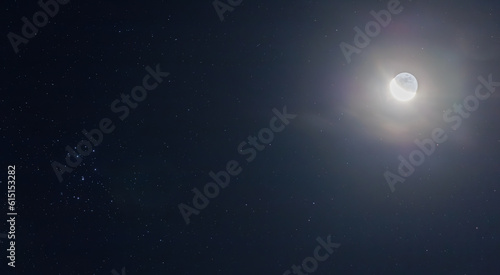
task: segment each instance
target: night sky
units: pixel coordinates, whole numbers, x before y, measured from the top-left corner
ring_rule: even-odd
[[[70,1],[66,0],[16,1],[3,1],[1,24],[4,38],[1,44],[0,154],[2,222],[0,226],[1,274],[110,274],[114,275],[253,274],[440,274],[500,274],[500,107],[500,35],[500,5],[494,1],[451,0],[307,1],[212,0],[202,1]],[[397,101],[390,93],[389,82],[400,72],[409,72],[419,81],[416,97],[408,102]]]

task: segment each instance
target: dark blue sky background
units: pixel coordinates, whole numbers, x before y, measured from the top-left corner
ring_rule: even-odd
[[[500,82],[500,6],[493,1],[401,1],[402,11],[358,54],[353,54],[349,64],[339,46],[342,41],[353,45],[354,27],[362,28],[373,19],[369,12],[387,9],[387,1],[292,1],[244,1],[220,21],[211,1],[73,1],[60,7],[59,12],[16,54],[7,36],[10,31],[21,36],[22,16],[31,20],[40,7],[36,2],[5,1],[0,19],[4,37],[1,47],[0,165],[5,222],[7,218],[7,165],[16,165],[16,268],[7,267],[7,241],[2,238],[0,274],[106,274],[126,268],[126,274],[282,274],[313,254],[319,237],[341,244],[325,262],[319,262],[315,274],[500,274],[500,192],[499,177],[500,159],[499,94],[493,93],[454,131],[443,119],[443,113],[474,93],[480,76]],[[60,182],[50,164],[56,161],[65,164],[66,146],[75,147],[84,137],[81,131],[95,129],[103,118],[111,118],[116,129],[103,137],[102,143]],[[201,190],[212,180],[208,173],[223,170],[230,159],[240,162],[242,170],[198,215],[191,215],[187,226],[177,206],[183,203],[192,207],[193,187]],[[392,192],[383,174],[387,171],[398,174],[399,154],[406,158],[417,148],[413,140],[429,138],[433,129],[442,127],[448,136],[423,163]],[[147,66],[156,67],[169,74],[122,122],[110,108],[112,102],[142,82]],[[268,126],[276,110],[284,110],[297,116],[249,163],[238,151],[239,144]],[[391,99],[387,86],[396,73],[409,71],[420,81],[416,98],[404,104]],[[0,224],[0,234],[9,231],[6,222]]]

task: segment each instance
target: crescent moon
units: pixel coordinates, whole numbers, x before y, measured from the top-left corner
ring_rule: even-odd
[[[418,87],[418,83],[415,77],[408,73],[399,73],[395,78],[391,80],[390,85],[390,89],[391,93],[394,97],[396,99],[400,101],[408,101],[414,98],[416,94]]]

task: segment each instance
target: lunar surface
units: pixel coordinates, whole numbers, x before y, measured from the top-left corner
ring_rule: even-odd
[[[391,81],[390,85],[390,89],[391,93],[397,100],[402,101],[408,101],[414,98],[416,94],[418,87],[418,83],[416,79],[413,75],[409,73],[404,72],[399,74]]]

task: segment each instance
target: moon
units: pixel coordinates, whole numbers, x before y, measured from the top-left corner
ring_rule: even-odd
[[[412,74],[405,72],[398,74],[395,78],[391,80],[390,85],[390,89],[391,93],[394,97],[396,99],[400,101],[408,101],[414,98],[416,94],[418,87],[418,83],[416,78]]]

